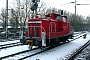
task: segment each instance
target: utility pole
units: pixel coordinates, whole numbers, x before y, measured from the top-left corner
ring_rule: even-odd
[[[27,14],[27,0],[26,1],[26,12],[24,24],[24,32],[26,32],[26,26]]]
[[[26,1],[26,18],[25,19],[27,19],[27,0]],[[25,21],[26,21],[27,20],[25,20]]]
[[[6,0],[6,38],[8,38],[8,0]]]
[[[17,0],[18,2],[17,6],[18,4],[18,11],[19,21],[20,19],[20,0]]]
[[[73,23],[75,28],[73,29],[75,30],[77,26],[76,25],[77,18],[76,17],[76,0],[75,1],[75,17]]]
[[[75,13],[73,21],[73,26],[76,31],[78,25],[76,24],[77,18],[76,14],[77,16],[76,10],[76,6],[79,5],[90,5],[90,4],[79,4],[75,3],[78,2],[76,0],[73,2],[71,2],[60,5],[61,6],[72,3],[76,4],[75,5]]]
[[[75,19],[76,17],[76,0],[75,1]]]
[[[74,19],[76,19],[72,22],[74,22],[74,28],[75,26],[74,30],[75,29],[79,26],[77,25],[76,24],[77,20],[76,13],[77,15],[76,10],[76,6],[79,5],[90,5],[90,4],[77,4],[76,2],[78,1],[75,0],[75,17]]]

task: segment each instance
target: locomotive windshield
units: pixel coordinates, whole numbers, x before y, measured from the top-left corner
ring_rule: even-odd
[[[63,17],[63,21],[66,22],[67,22],[67,19],[64,15]]]
[[[46,18],[49,19],[50,19],[50,16],[46,15]]]
[[[61,16],[57,16],[55,17],[57,20],[61,20]]]
[[[53,13],[51,14],[46,15],[46,18],[48,19],[52,18],[51,19],[61,20],[61,16],[57,14]]]

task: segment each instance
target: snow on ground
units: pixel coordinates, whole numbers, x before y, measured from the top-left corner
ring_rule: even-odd
[[[14,40],[16,41],[12,41],[0,42],[0,45],[3,45],[12,43],[21,42],[18,40]]]
[[[38,58],[41,60],[57,60],[57,59],[61,60],[61,58],[63,58],[67,55],[71,53],[77,49],[85,43],[90,39],[90,33],[89,33],[86,38],[87,39],[83,39],[83,37],[80,38],[76,40],[65,44],[50,50],[42,53],[34,56],[26,59],[27,60],[36,60]],[[28,46],[26,45],[22,45],[24,46],[17,46],[5,49],[1,50],[0,53],[0,57],[1,57],[12,54],[16,53],[21,51],[28,50]],[[19,41],[19,40],[18,39],[18,41]]]
[[[88,34],[86,39],[82,39],[84,38],[82,37],[74,41],[68,43],[60,46],[53,49],[40,54],[34,56],[26,59],[27,60],[34,60],[38,59],[43,60],[58,60],[56,59],[61,60],[65,58],[65,56],[66,56],[72,53],[81,46],[85,44],[90,38],[90,33]]]
[[[28,46],[26,45],[22,45],[24,46],[17,46],[5,49],[4,51],[4,49],[0,51],[0,57],[6,56],[12,54],[16,53],[21,51],[28,50]]]
[[[88,57],[90,57],[90,45],[88,45],[85,49],[80,52],[74,59],[75,60],[87,60]]]

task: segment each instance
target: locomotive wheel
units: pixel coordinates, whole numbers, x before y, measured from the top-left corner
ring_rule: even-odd
[[[47,47],[50,46],[49,39],[46,38],[46,45]]]
[[[59,46],[58,45],[60,44],[60,42],[59,38],[55,38],[55,45]]]
[[[66,43],[66,40],[63,40],[63,43]]]
[[[67,39],[71,36],[67,36],[63,38],[63,43],[67,43],[65,42],[70,40]]]
[[[50,39],[50,46],[53,47],[54,45],[53,39]]]
[[[65,37],[63,37],[63,43],[66,43],[67,38]]]
[[[38,47],[41,48],[42,46],[42,42],[40,40]]]

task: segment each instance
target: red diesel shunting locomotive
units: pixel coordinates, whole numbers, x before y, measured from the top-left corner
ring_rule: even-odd
[[[68,39],[70,37],[74,34],[72,33],[74,32],[70,31],[70,24],[67,20],[67,17],[62,15],[56,14],[53,12],[51,13],[47,15],[46,16],[45,14],[46,18],[37,18],[39,17],[29,19],[28,22],[28,31],[26,33],[26,38],[20,39],[20,42],[24,44],[30,44],[28,45],[33,46],[44,47],[51,46],[61,43],[59,42],[64,42],[65,43]]]

